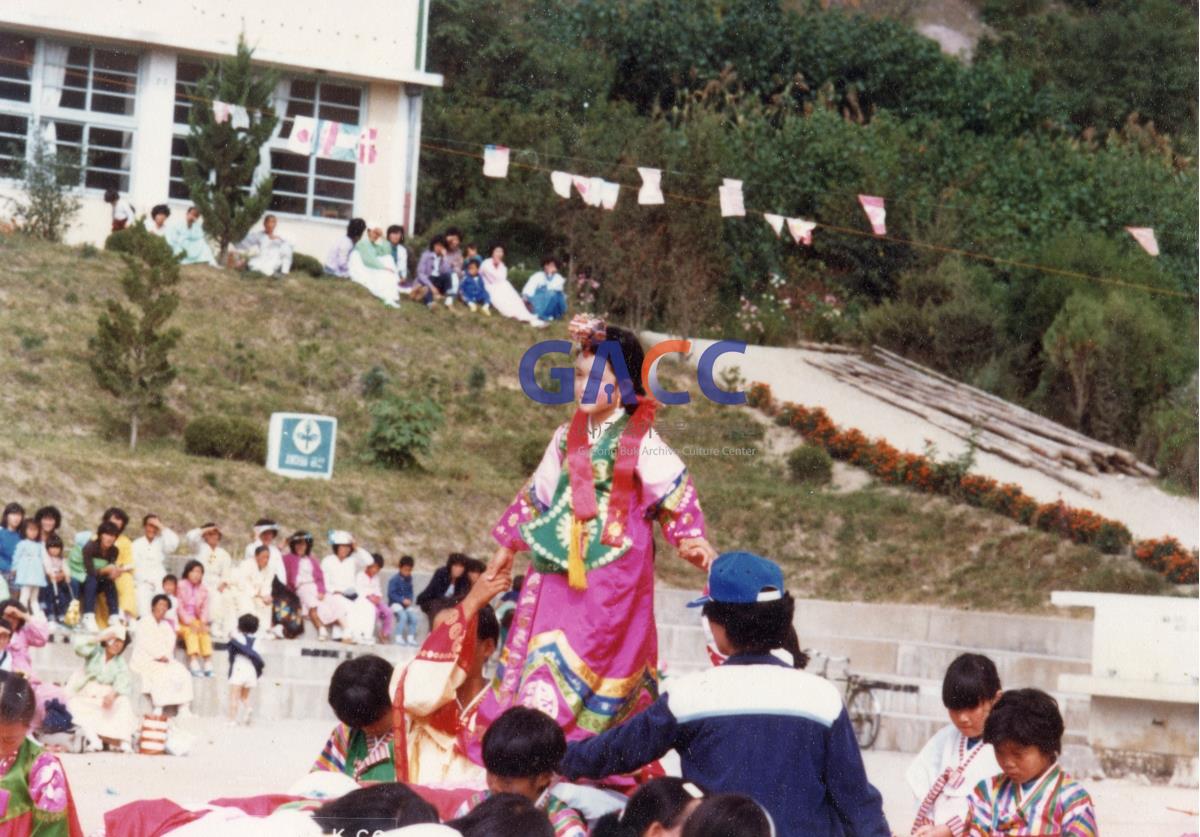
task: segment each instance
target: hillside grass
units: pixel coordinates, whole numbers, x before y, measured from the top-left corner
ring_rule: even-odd
[[[529,461],[570,409],[535,404],[520,391],[516,374],[521,353],[536,340],[562,336],[560,328],[538,333],[512,321],[408,305],[392,311],[349,282],[294,275],[275,281],[197,266],[184,268],[177,324],[184,332],[176,354],[180,376],[169,392],[168,407],[143,426],[144,441],[131,453],[115,402],[96,388],[86,362],[87,341],[103,302],[117,292],[122,262],[112,255],[0,236],[0,463],[0,500],[19,499],[27,508],[51,502],[63,508],[67,533],[92,527],[105,506],[122,505],[136,518],[152,510],[180,531],[213,518],[224,525],[230,544],[240,550],[258,516],[274,517],[287,529],[351,528],[365,545],[394,557],[407,552],[429,567],[453,550],[487,555],[491,525],[528,475]],[[784,563],[798,596],[937,604],[975,609],[1043,612],[1054,589],[1168,594],[1173,588],[1129,559],[1111,557],[1026,529],[988,512],[882,487],[813,490],[788,481],[782,456],[758,417],[745,408],[720,408],[700,398],[694,379],[678,366],[663,370],[675,389],[690,384],[694,403],[660,412],[659,431],[683,454],[696,479],[715,547],[757,550]],[[336,475],[331,482],[285,479],[252,464],[190,457],[181,450],[185,422],[202,414],[231,414],[266,423],[274,411],[312,411],[339,417]],[[364,454],[370,402],[363,394],[362,377],[375,366],[384,372],[389,392],[429,395],[443,407],[447,419],[421,469],[399,472],[376,468]],[[697,572],[663,548],[658,571],[663,582],[695,589],[703,583]]]

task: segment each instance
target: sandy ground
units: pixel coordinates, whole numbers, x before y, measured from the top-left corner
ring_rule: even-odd
[[[967,443],[909,413],[878,400],[805,362],[804,358],[821,354],[800,349],[750,346],[744,355],[724,354],[716,363],[716,378],[727,368],[737,367],[746,381],[769,383],[776,398],[824,408],[838,425],[858,428],[868,435],[882,437],[903,450],[921,452],[931,440],[943,458],[964,451]],[[1020,483],[1028,494],[1043,503],[1062,500],[1075,507],[1086,508],[1124,523],[1137,538],[1153,538],[1171,535],[1193,549],[1200,543],[1200,508],[1194,498],[1169,495],[1148,480],[1116,475],[1087,475],[1073,470],[1070,477],[1099,496],[1093,497],[1073,489],[1041,473],[1024,468],[982,451],[977,452],[974,471],[1004,482]],[[693,340],[693,364],[713,341]],[[646,333],[648,341],[666,340],[666,335]]]
[[[306,770],[322,746],[329,729],[324,721],[291,721],[235,729],[216,719],[193,720],[199,738],[192,754],[185,757],[155,757],[113,754],[65,756],[65,764],[87,834],[94,834],[103,824],[103,813],[134,800],[167,797],[183,802],[203,802],[214,798],[283,792]],[[1087,784],[1097,806],[1101,833],[1107,837],[1171,837],[1200,830],[1197,816],[1173,812],[1169,809],[1197,810],[1197,790],[1144,785],[1125,781],[1094,781]],[[907,834],[912,801],[902,776],[912,756],[899,752],[867,752],[868,775],[884,796],[888,820],[896,832]]]

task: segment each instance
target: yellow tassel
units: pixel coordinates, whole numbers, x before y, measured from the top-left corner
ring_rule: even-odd
[[[586,531],[584,522],[576,518],[572,518],[571,537],[568,553],[568,583],[570,588],[576,590],[583,590],[587,589],[586,575],[582,550],[582,542]]]

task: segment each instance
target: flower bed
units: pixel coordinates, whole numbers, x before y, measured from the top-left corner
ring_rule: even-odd
[[[1113,555],[1128,551],[1133,536],[1123,524],[1085,509],[1077,509],[1062,502],[1039,504],[1015,484],[1001,484],[992,478],[966,473],[958,462],[940,462],[931,456],[900,451],[883,439],[870,439],[858,429],[840,429],[821,408],[811,408],[789,402],[776,402],[768,385],[756,381],[749,389],[746,402],[783,425],[793,428],[810,443],[824,448],[832,457],[862,468],[884,483],[941,495],[1009,517],[1016,521]],[[1132,545],[1135,559],[1180,585],[1196,583],[1200,574],[1200,554],[1185,549],[1173,538],[1140,541]]]

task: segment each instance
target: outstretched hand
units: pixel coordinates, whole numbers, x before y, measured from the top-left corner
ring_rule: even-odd
[[[716,551],[705,537],[683,538],[678,545],[678,550],[680,557],[699,568],[707,571],[717,556]]]
[[[463,601],[464,612],[469,619],[495,597],[509,590],[511,586],[511,572],[514,554],[512,550],[502,547],[497,552],[482,575],[477,579]]]

